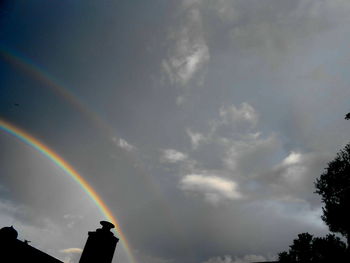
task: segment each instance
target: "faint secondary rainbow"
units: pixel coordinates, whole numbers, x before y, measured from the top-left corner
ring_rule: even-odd
[[[90,120],[92,120],[95,125],[102,130],[107,131],[109,135],[114,135],[115,131],[110,128],[101,118],[93,111],[89,110],[85,102],[76,95],[61,82],[55,77],[51,74],[43,67],[26,56],[18,51],[5,46],[0,44],[0,56],[9,63],[15,67],[20,69],[27,74],[32,78],[39,82],[43,84],[52,91],[60,97],[61,97]]]
[[[0,44],[0,58],[2,58],[17,69],[21,70],[31,78],[37,81],[57,95],[62,98],[81,113],[109,138],[120,138],[116,130],[109,125],[103,118],[94,111],[90,109],[84,100],[80,98],[64,83],[52,74],[44,67],[18,50],[9,47],[4,45]],[[172,210],[168,208],[169,206],[165,201],[164,195],[160,190],[158,185],[153,182],[153,178],[148,175],[149,174],[142,171],[140,172],[144,177],[144,185],[149,187],[152,193],[157,195],[158,198],[161,202],[168,219],[176,229],[176,231],[181,237],[181,242],[183,243],[187,242],[186,236],[181,227],[176,220]]]
[[[135,259],[131,252],[131,249],[126,237],[121,230],[120,225],[116,217],[113,216],[113,214],[107,206],[102,199],[91,186],[71,165],[55,152],[43,143],[28,133],[8,122],[0,118],[0,129],[12,135],[33,148],[50,160],[63,170],[67,174],[71,176],[81,187],[89,196],[98,207],[107,220],[111,221],[115,226],[117,232],[128,255],[129,259],[132,263],[136,263]]]

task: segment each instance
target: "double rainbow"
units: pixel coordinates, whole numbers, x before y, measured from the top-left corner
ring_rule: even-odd
[[[66,161],[54,151],[47,146],[43,143],[28,133],[23,130],[4,120],[0,118],[0,129],[7,133],[12,135],[17,138],[21,141],[32,147],[63,170],[67,174],[72,177],[74,181],[78,183],[81,188],[86,192],[91,199],[97,206],[101,212],[106,218],[108,220],[114,224],[117,232],[125,250],[131,263],[136,263],[136,262],[131,252],[130,246],[125,235],[122,231],[119,223],[117,219],[101,198],[88,182]]]
[[[62,83],[45,69],[45,68],[36,63],[26,56],[18,51],[7,47],[0,44],[0,58],[1,58],[10,64],[26,73],[29,76],[39,82],[69,103],[76,109],[81,113],[86,116],[93,121],[96,126],[109,131],[108,125],[95,113],[88,108],[85,103],[74,94],[66,85]]]

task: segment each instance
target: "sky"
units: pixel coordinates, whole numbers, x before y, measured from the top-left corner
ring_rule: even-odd
[[[326,166],[349,141],[349,122],[343,118],[350,109],[349,69],[350,63],[350,2],[343,0],[132,0],[51,0],[13,1],[1,0],[0,8],[0,119],[20,129],[40,141],[71,165],[97,193],[118,221],[123,237],[116,250],[113,263],[242,263],[275,259],[279,252],[286,250],[298,233],[308,232],[317,236],[324,236],[329,231],[320,218],[322,212],[320,198],[315,194],[314,182]],[[106,216],[83,187],[52,160],[2,128],[0,134],[0,227],[12,225],[18,230],[20,239],[31,240],[32,245],[68,263],[77,263],[89,231],[95,230]]]

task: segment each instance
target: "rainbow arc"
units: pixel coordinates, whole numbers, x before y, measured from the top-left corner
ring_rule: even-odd
[[[65,160],[53,150],[32,135],[10,123],[0,118],[0,130],[10,134],[26,144],[30,146],[36,150],[41,154],[51,161],[60,168],[76,182],[79,184],[79,185],[97,206],[102,214],[111,222],[115,225],[117,233],[126,252],[131,263],[136,263],[136,262],[131,252],[130,246],[125,235],[121,229],[120,224],[109,208],[100,196],[86,180]]]

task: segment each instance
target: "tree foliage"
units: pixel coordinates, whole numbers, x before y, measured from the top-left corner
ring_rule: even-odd
[[[341,262],[345,262],[346,258],[346,247],[345,243],[340,240],[340,238],[332,234],[330,234],[323,238],[318,237],[314,237],[308,233],[303,233],[298,235],[298,238],[294,240],[288,252],[284,251],[279,254],[279,263],[318,263]]]
[[[349,211],[350,203],[350,143],[344,149],[339,152],[334,160],[329,163],[323,174],[315,181],[316,193],[320,195],[324,204],[322,219],[327,225],[331,232],[341,233],[347,240],[347,245],[332,233],[323,238],[315,237],[307,233],[299,234],[297,239],[294,240],[288,252],[286,251],[279,253],[279,263],[311,263],[342,262],[350,262],[350,215]],[[346,113],[345,119],[350,121],[350,113]]]
[[[349,243],[350,237],[350,215],[349,211],[350,203],[350,143],[345,148],[338,153],[336,158],[328,164],[328,166],[325,171],[315,182],[316,191],[322,198],[322,202],[324,203],[322,219],[329,227],[330,231],[339,233],[345,236]]]

